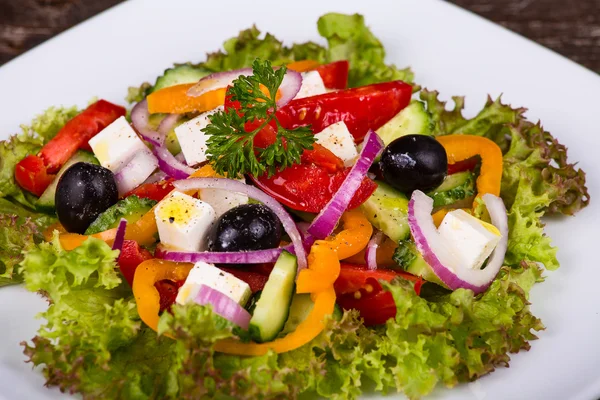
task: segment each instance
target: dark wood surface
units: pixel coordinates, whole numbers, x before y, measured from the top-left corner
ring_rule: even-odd
[[[594,71],[600,73],[600,0],[450,0],[454,3],[502,25],[562,54]],[[122,1],[120,0],[0,0],[0,65],[38,44],[72,26]]]

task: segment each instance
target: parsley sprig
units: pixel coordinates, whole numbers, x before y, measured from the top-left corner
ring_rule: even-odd
[[[217,173],[232,176],[248,173],[259,177],[267,172],[270,177],[276,172],[299,162],[304,149],[312,149],[315,138],[309,126],[292,129],[285,129],[276,118],[276,96],[287,70],[285,65],[275,70],[269,61],[257,59],[252,63],[253,75],[238,77],[227,91],[232,100],[240,103],[238,113],[231,109],[217,112],[209,116],[210,124],[202,131],[210,136],[207,142],[207,158]],[[264,148],[254,147],[254,138],[264,128],[274,121],[276,128],[276,138],[274,143]],[[259,122],[255,129],[246,132],[247,123],[254,123]]]

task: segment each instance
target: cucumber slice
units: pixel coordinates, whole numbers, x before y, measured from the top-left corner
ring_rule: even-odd
[[[434,207],[444,206],[453,204],[459,201],[471,198],[475,193],[475,177],[473,173],[468,171],[448,175],[439,187],[427,194],[434,199]]]
[[[386,146],[394,140],[402,136],[413,134],[433,135],[434,123],[430,113],[426,109],[424,103],[418,101],[414,101],[407,107],[401,111],[389,121],[380,128],[376,132],[384,142]]]
[[[290,307],[295,290],[295,280],[297,272],[297,258],[288,252],[284,251],[279,257],[255,306],[254,311],[249,326],[249,332],[252,339],[256,342],[261,343],[270,341],[276,338],[278,334],[282,331],[286,323],[290,311]]]
[[[388,185],[380,181],[376,181],[378,186],[375,191],[360,207],[366,217],[372,225],[396,242],[407,239],[411,233],[408,224],[408,198],[402,193]]]
[[[290,307],[289,311],[289,315],[287,320],[283,329],[280,333],[280,336],[284,336],[296,330],[296,329],[306,318],[310,313],[314,307],[314,303],[311,298],[310,294],[294,294]]]
[[[55,212],[55,194],[59,179],[69,167],[79,162],[84,162],[92,164],[99,165],[98,161],[92,153],[84,151],[78,151],[67,161],[59,171],[56,177],[39,198],[36,206],[39,211],[48,212]]]
[[[167,69],[162,76],[158,77],[154,86],[151,90],[151,92],[167,87],[181,84],[197,82],[202,78],[210,74],[211,72],[204,69],[192,66],[187,64],[183,64]]]

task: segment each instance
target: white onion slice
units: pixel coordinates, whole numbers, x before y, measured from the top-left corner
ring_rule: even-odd
[[[408,222],[418,250],[437,276],[451,291],[460,288],[470,289],[477,294],[485,291],[490,285],[500,270],[502,266],[507,248],[508,238],[508,225],[506,209],[502,200],[498,197],[491,194],[485,194],[482,198],[491,217],[491,223],[501,232],[501,239],[491,255],[484,269],[470,269],[460,264],[452,251],[443,240],[434,224],[431,214],[433,207],[433,200],[422,192],[417,190],[412,194],[408,209]]]
[[[131,161],[115,174],[115,180],[117,185],[119,196],[122,196],[139,186],[155,171],[158,166],[158,160],[148,148],[135,154]]]
[[[215,313],[237,325],[244,329],[248,329],[251,316],[248,311],[232,299],[224,294],[206,285],[201,285],[198,293],[194,301],[200,305],[211,305],[214,312]]]
[[[234,80],[241,76],[248,76],[253,74],[252,68],[244,68],[242,69],[214,73],[200,79],[197,84],[193,86],[188,90],[187,95],[191,97],[198,97],[208,92],[218,89],[230,86]]]
[[[274,199],[260,190],[252,186],[246,184],[239,181],[225,178],[191,178],[173,182],[174,187],[182,191],[187,191],[205,189],[219,189],[246,194],[250,197],[261,202],[268,207],[277,215],[281,222],[284,229],[287,233],[291,240],[294,248],[294,253],[297,257],[299,270],[306,268],[307,264],[306,252],[302,242],[302,238],[294,221],[283,207]]]

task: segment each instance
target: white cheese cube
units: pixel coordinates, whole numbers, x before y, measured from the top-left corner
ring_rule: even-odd
[[[206,161],[207,141],[210,136],[201,131],[210,123],[209,116],[224,109],[221,105],[213,110],[202,113],[193,119],[182,124],[175,128],[175,133],[180,145],[187,164],[191,166]]]
[[[217,219],[229,210],[240,205],[248,203],[248,196],[244,194],[220,189],[203,189],[199,191],[201,200],[206,202],[212,206],[215,211]],[[245,179],[240,179],[241,182],[245,183]]]
[[[473,269],[480,269],[484,262],[491,254],[500,240],[501,236],[497,228],[492,225],[478,219],[460,209],[447,213],[438,229],[440,235],[462,266]]]
[[[301,87],[294,99],[298,99],[322,94],[327,93],[327,89],[325,87],[322,79],[320,75],[317,71],[309,71],[301,74],[303,78]]]
[[[213,208],[207,203],[180,192],[174,192],[159,203],[155,209],[155,217],[161,243],[166,246],[173,249],[185,251],[201,251],[206,248],[207,236],[215,221],[216,216]]]
[[[205,285],[224,294],[232,299],[242,306],[246,304],[252,294],[250,287],[247,283],[239,279],[233,275],[205,262],[197,262],[191,270],[184,284],[179,290],[176,300],[177,303],[182,305],[193,302],[197,296],[201,285]]]
[[[315,135],[316,142],[329,150],[344,161],[345,166],[352,166],[358,156],[358,152],[354,142],[354,139],[343,120],[327,127]]]
[[[102,166],[114,172],[116,172],[124,166],[139,152],[148,148],[123,116],[116,120],[96,135],[96,136],[89,140],[89,144],[98,160]]]
[[[131,191],[140,185],[155,171],[158,166],[158,160],[147,147],[145,149],[137,153],[129,163],[125,166],[115,175],[118,191],[121,196]]]

